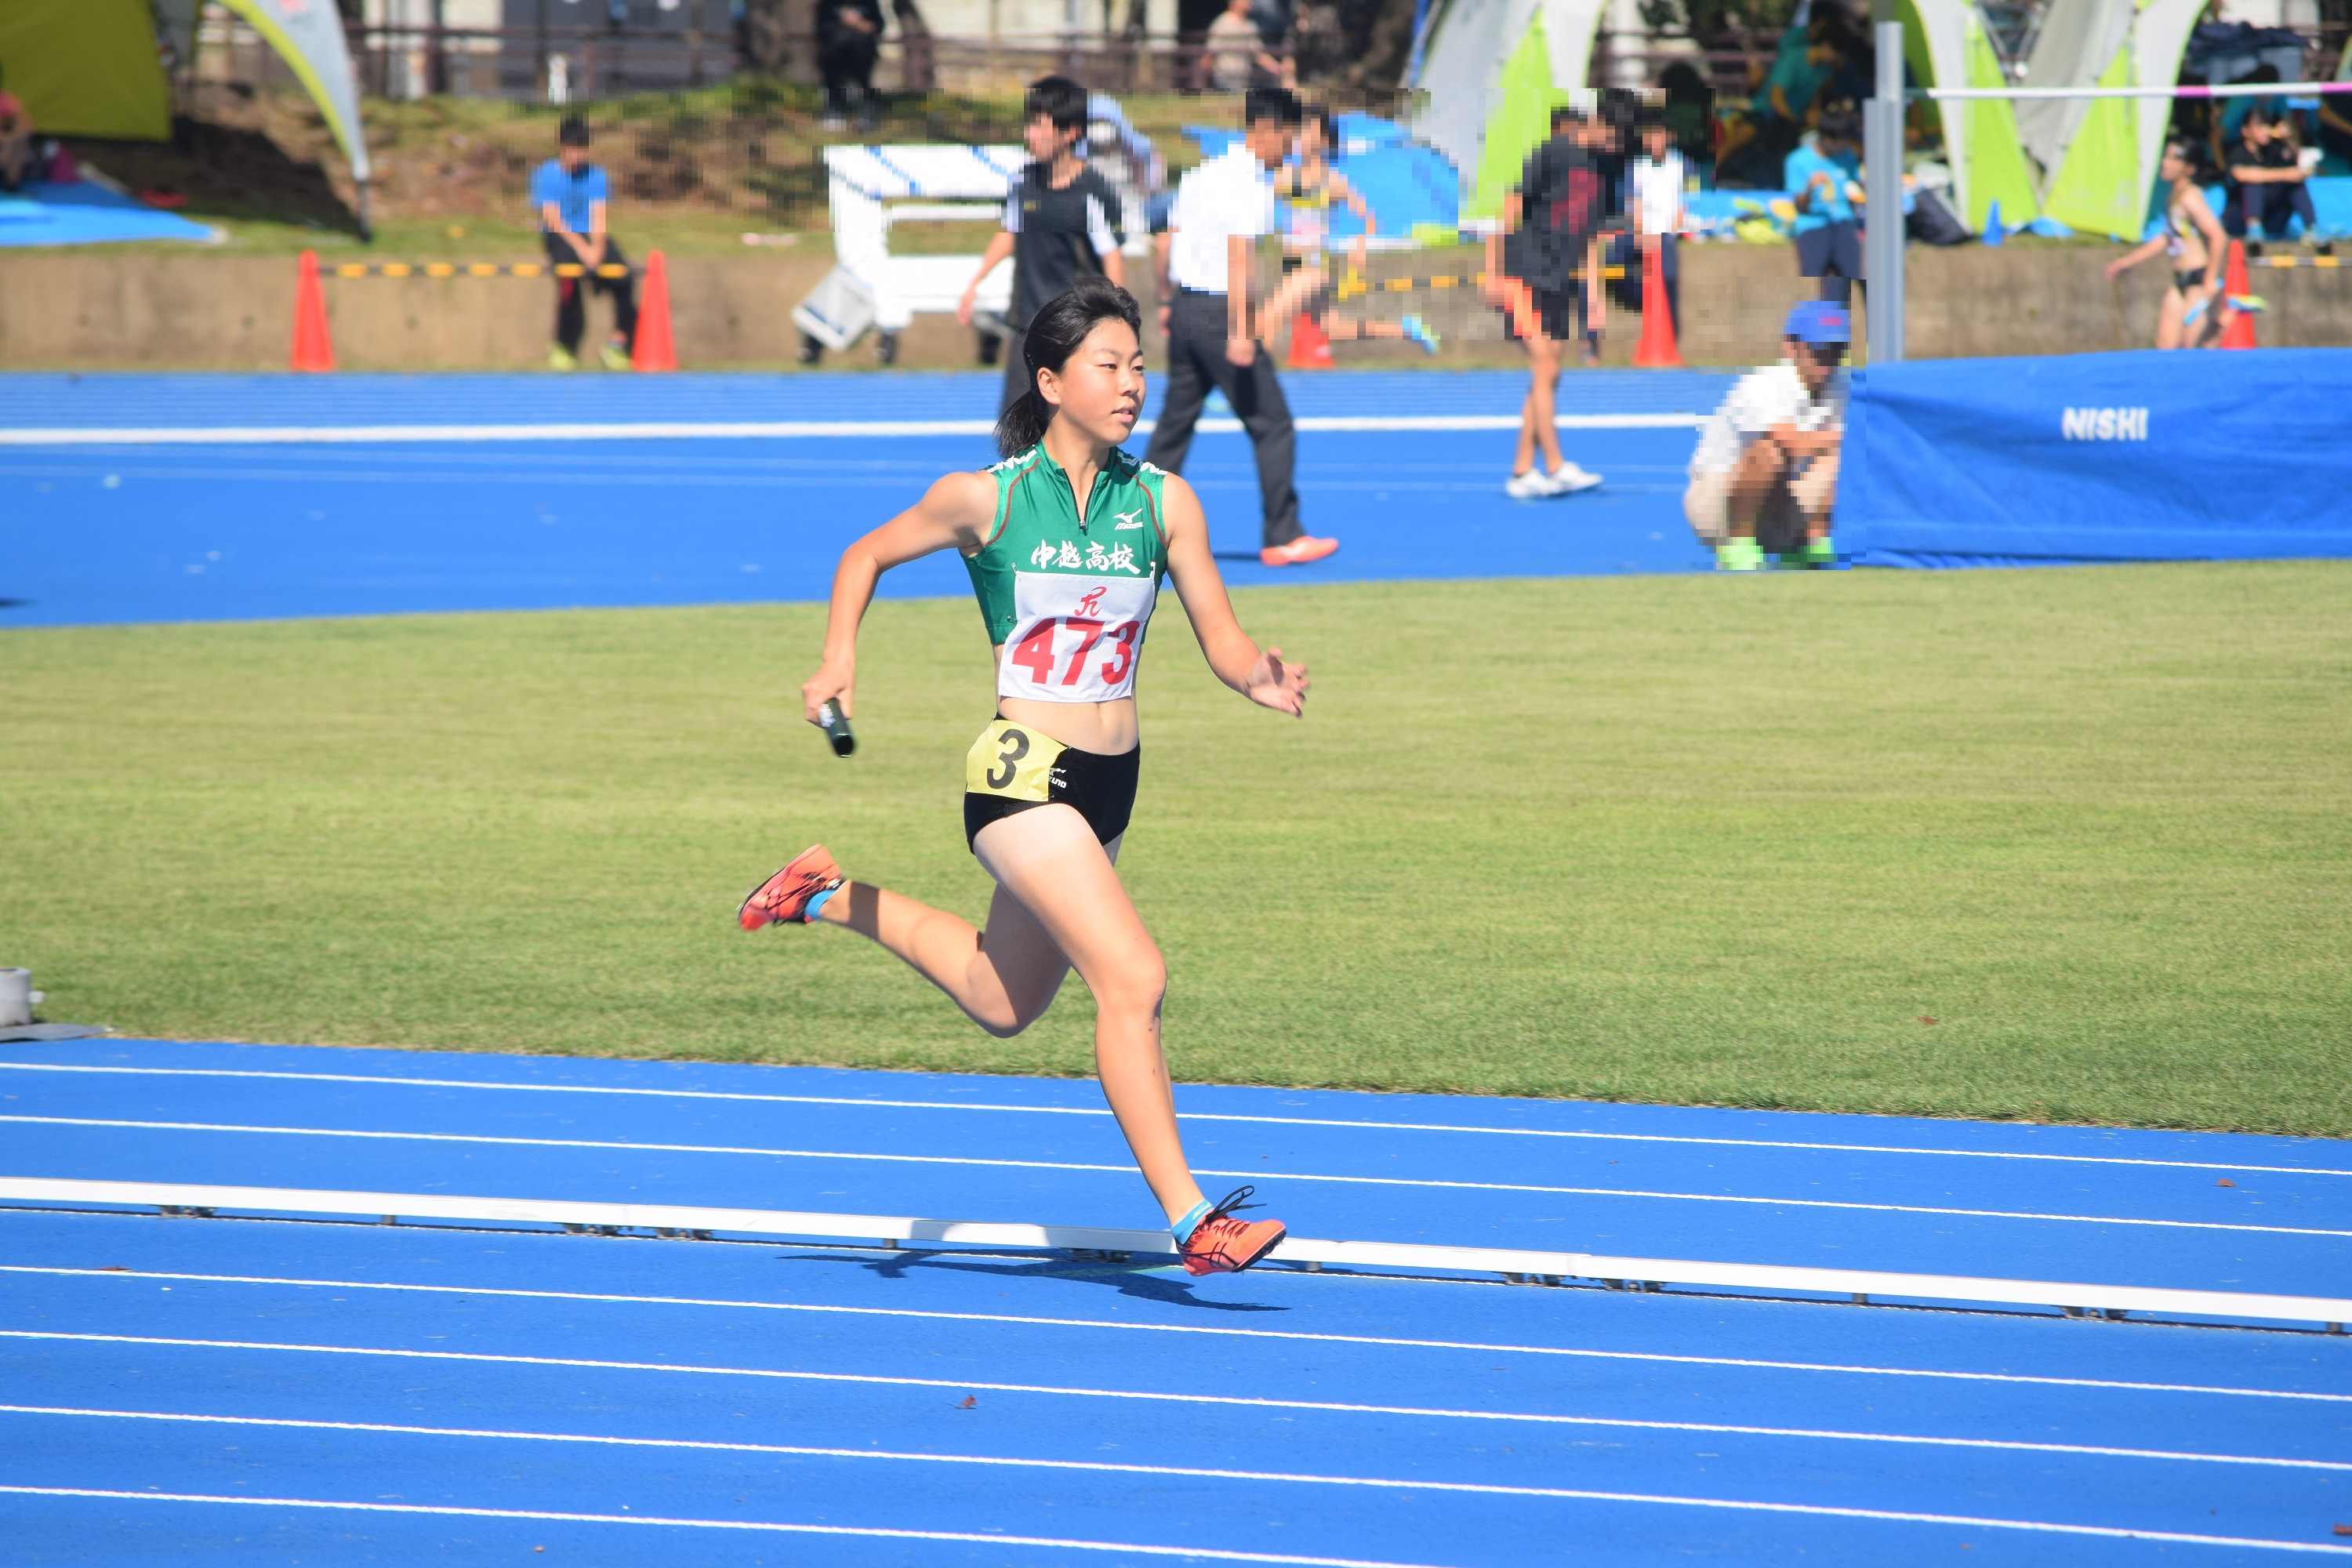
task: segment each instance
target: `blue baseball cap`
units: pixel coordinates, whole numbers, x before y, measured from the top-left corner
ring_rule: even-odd
[[[1845,309],[1831,301],[1816,300],[1801,302],[1793,308],[1786,320],[1783,335],[1812,346],[1836,345],[1845,346],[1851,343],[1851,319]]]

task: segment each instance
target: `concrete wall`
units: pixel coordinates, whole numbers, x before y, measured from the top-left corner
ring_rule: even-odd
[[[297,271],[292,258],[91,251],[0,251],[0,367],[276,369],[287,363]],[[2031,247],[1913,249],[1908,261],[1909,343],[1914,357],[2019,355],[2133,348],[2149,342],[2165,273],[2155,261],[2111,284],[2099,274],[2113,247]],[[547,279],[329,279],[324,284],[338,363],[351,370],[517,369],[542,365],[552,329],[552,285]],[[683,257],[669,265],[679,361],[690,369],[790,365],[799,343],[788,312],[832,265],[828,256]],[[1790,304],[1813,292],[1783,247],[1697,244],[1683,248],[1684,356],[1695,363],[1754,363],[1774,356],[1778,326]],[[1483,265],[1476,247],[1375,258],[1373,277],[1450,275],[1465,280],[1453,289],[1374,293],[1346,304],[1348,312],[1393,317],[1408,308],[1423,311],[1447,339],[1445,363],[1516,363],[1517,354],[1469,279]],[[2254,270],[2253,286],[2272,305],[2257,331],[2267,345],[2352,345],[2352,269]],[[973,336],[944,317],[921,317],[902,339],[901,364],[945,368],[973,363]],[[1419,351],[1386,343],[1342,350],[1349,363],[1423,363]],[[1637,336],[1636,317],[1618,316],[1607,339],[1606,358],[1622,362]],[[873,364],[871,341],[830,363]],[[608,318],[601,300],[591,307],[592,333],[601,336]]]

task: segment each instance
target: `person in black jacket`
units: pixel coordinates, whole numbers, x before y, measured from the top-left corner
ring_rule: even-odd
[[[876,121],[870,84],[884,26],[879,0],[817,0],[816,23],[819,62],[825,88],[825,129],[845,130],[850,110],[856,110],[860,130],[870,130]]]

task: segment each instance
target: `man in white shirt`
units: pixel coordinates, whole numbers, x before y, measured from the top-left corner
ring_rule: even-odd
[[[1836,562],[1831,532],[1849,386],[1843,363],[1852,335],[1845,309],[1828,300],[1809,300],[1793,308],[1784,328],[1784,358],[1743,377],[1716,413],[1705,422],[1689,469],[1685,514],[1702,542],[1715,547],[1719,570],[1761,570],[1767,550],[1779,553],[1782,565],[1822,567]]]
[[[1679,339],[1678,237],[1684,226],[1685,163],[1663,113],[1652,112],[1637,122],[1644,155],[1633,161],[1629,171],[1633,188],[1628,205],[1635,216],[1643,263],[1659,267],[1672,321]]]
[[[1180,472],[1210,389],[1222,390],[1254,443],[1263,501],[1262,563],[1287,566],[1323,558],[1338,549],[1338,541],[1304,533],[1294,481],[1297,434],[1270,357],[1255,337],[1250,301],[1257,240],[1276,227],[1276,202],[1269,172],[1280,166],[1305,119],[1299,100],[1285,88],[1251,89],[1244,101],[1244,136],[1239,144],[1183,175],[1160,255],[1160,321],[1169,357],[1167,384],[1146,460],[1171,472]]]

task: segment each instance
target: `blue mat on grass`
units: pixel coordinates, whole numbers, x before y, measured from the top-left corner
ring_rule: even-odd
[[[150,206],[133,197],[87,181],[68,184],[27,183],[19,193],[0,194],[0,247],[31,247],[142,240],[178,240],[212,244],[221,237],[213,228]]]

